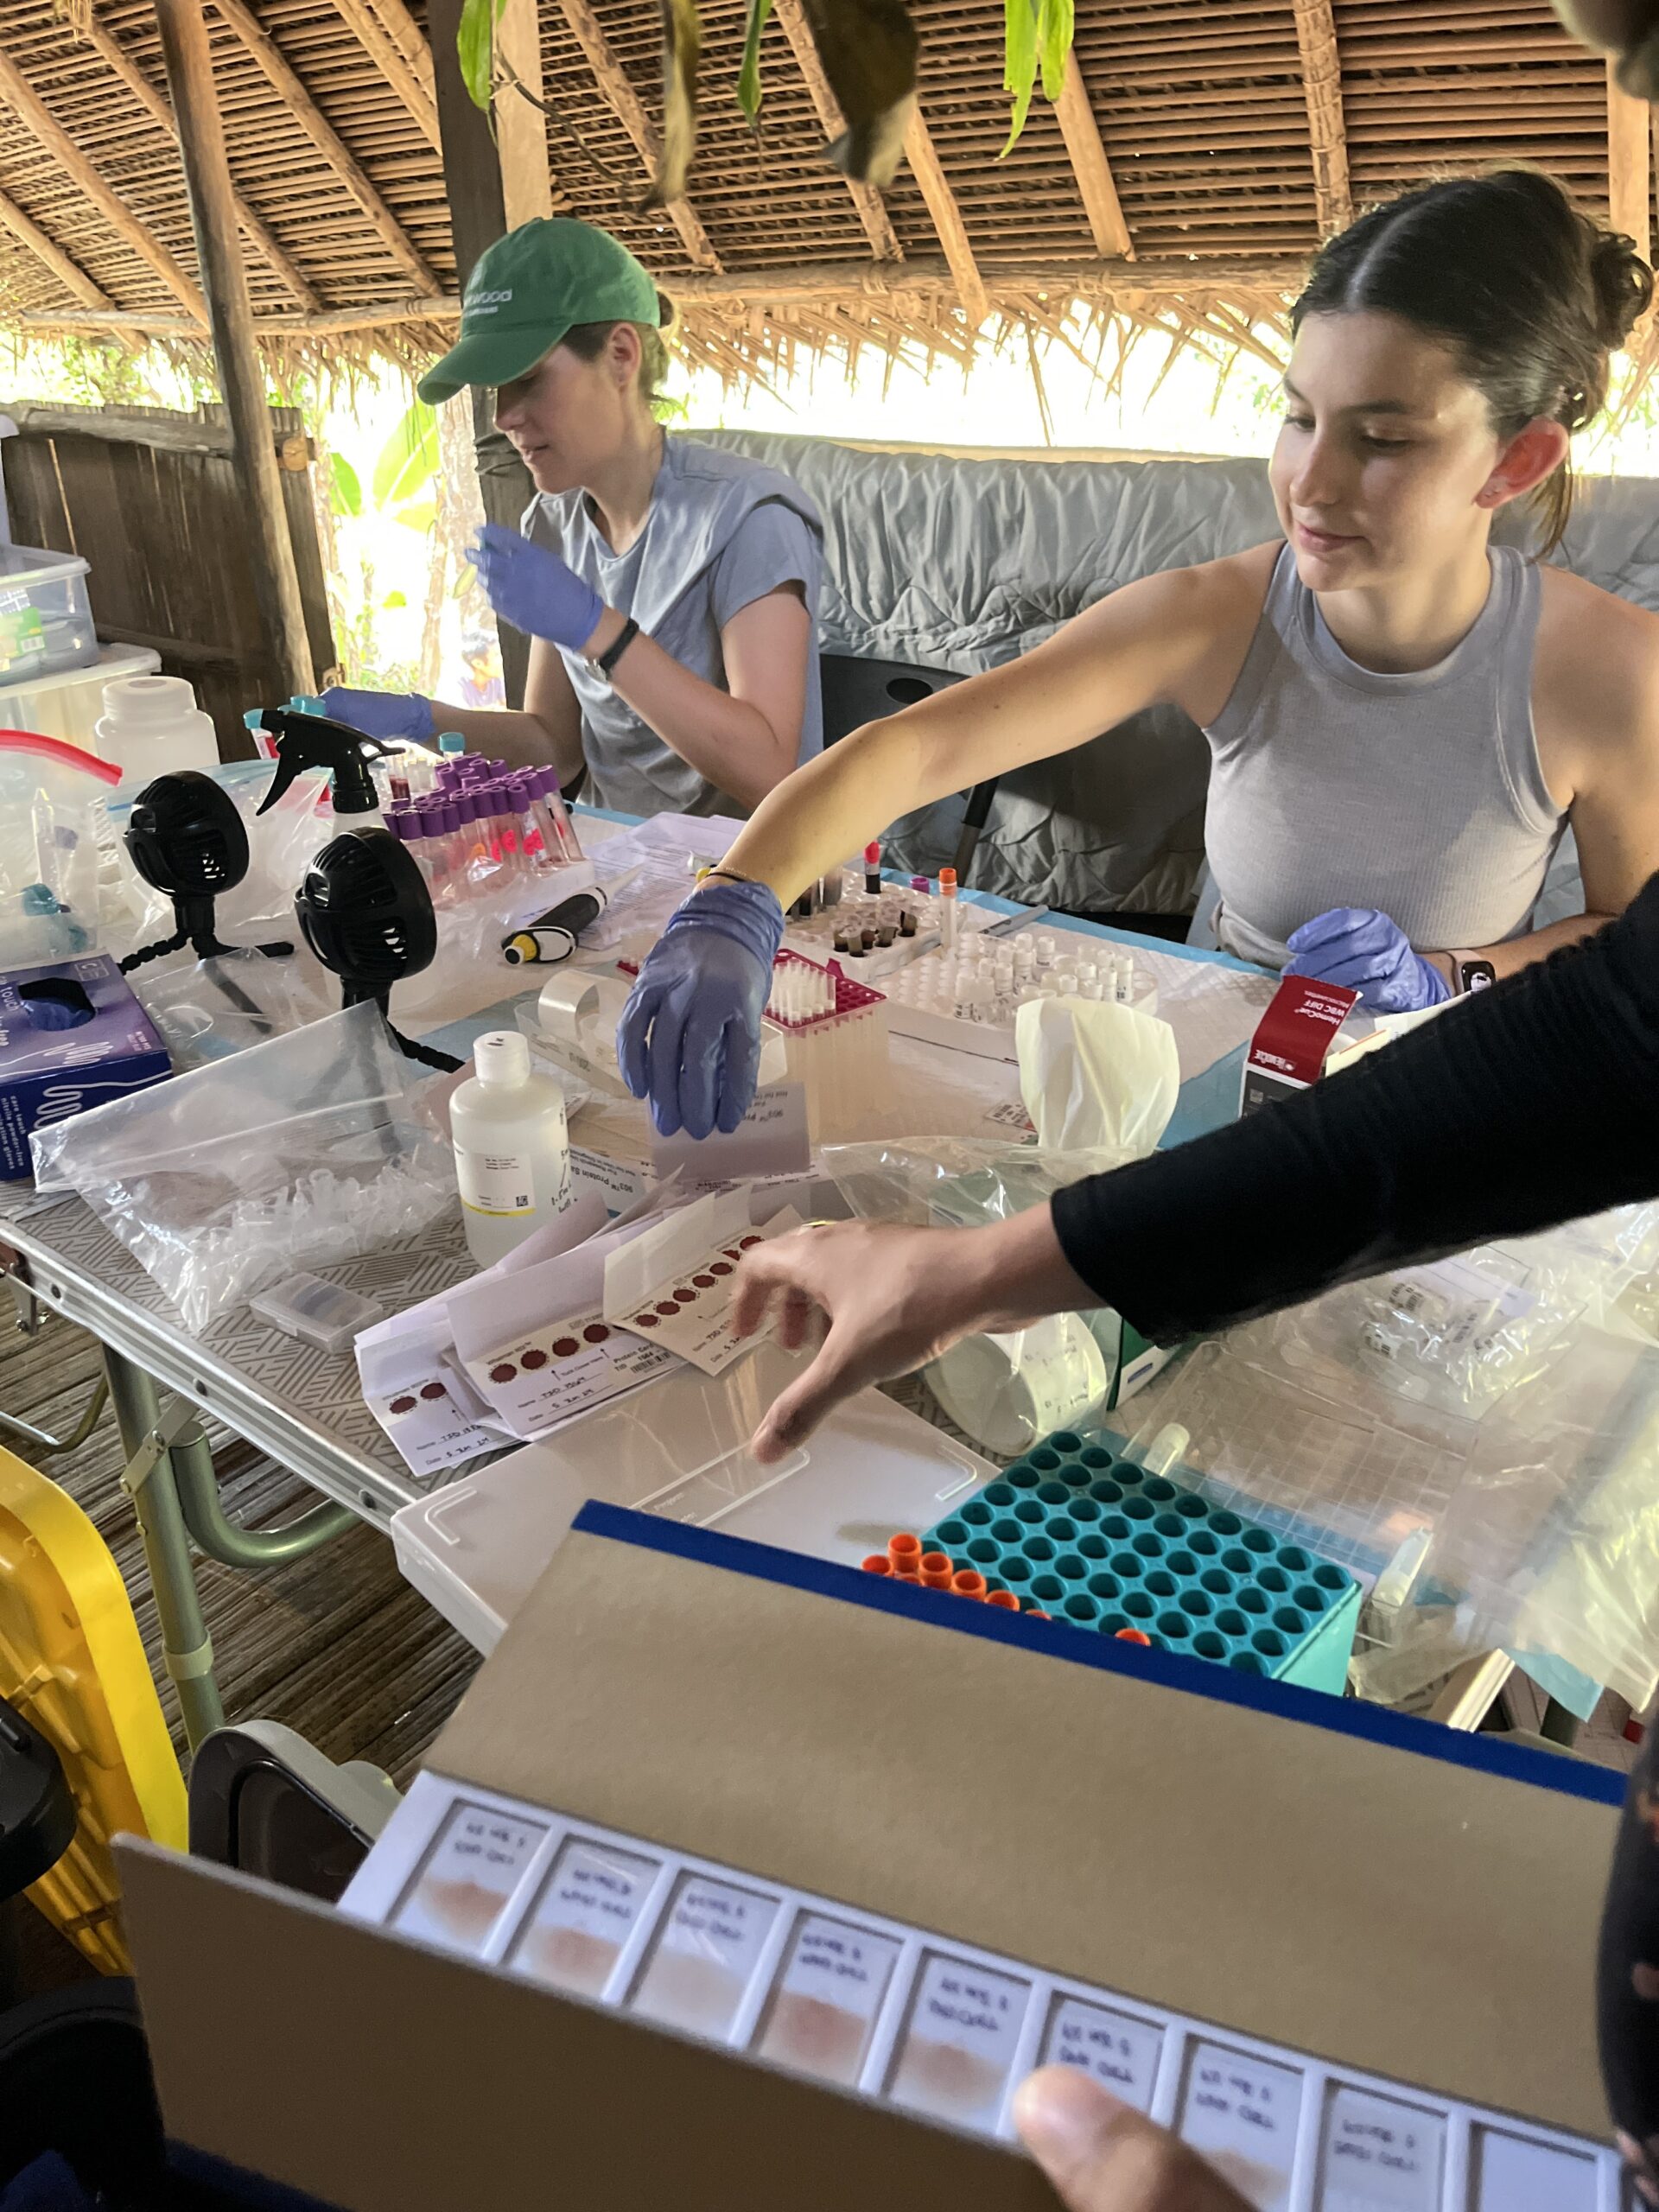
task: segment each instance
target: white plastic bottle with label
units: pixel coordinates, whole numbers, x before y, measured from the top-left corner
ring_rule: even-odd
[[[474,1047],[474,1076],[457,1088],[450,1101],[450,1122],[467,1247],[480,1267],[494,1264],[571,1203],[569,1153],[564,1092],[552,1077],[531,1071],[527,1040],[515,1030],[483,1033]]]
[[[155,674],[116,679],[103,687],[104,713],[95,724],[94,742],[99,757],[122,770],[122,795],[130,797],[157,776],[184,770],[210,770],[219,765],[219,749],[213,719],[199,708],[188,681]]]

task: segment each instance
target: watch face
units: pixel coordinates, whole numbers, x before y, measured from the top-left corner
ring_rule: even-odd
[[[1497,980],[1495,969],[1491,963],[1485,960],[1470,960],[1461,963],[1460,978],[1462,990],[1465,993],[1471,993],[1491,988]]]

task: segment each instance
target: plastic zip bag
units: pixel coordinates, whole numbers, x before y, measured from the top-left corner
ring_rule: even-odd
[[[40,1190],[74,1190],[157,1281],[193,1333],[281,1276],[333,1264],[408,1238],[458,1209],[452,1155],[429,1110],[429,1087],[395,1046],[377,1007],[367,1002],[39,1132],[30,1140]]]

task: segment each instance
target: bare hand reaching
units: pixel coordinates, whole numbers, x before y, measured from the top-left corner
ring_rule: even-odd
[[[1017,2092],[1014,2114],[1022,2139],[1070,2212],[1252,2212],[1249,2204],[1199,2157],[1178,2139],[1127,2107],[1074,2069],[1053,2065],[1032,2075]]]

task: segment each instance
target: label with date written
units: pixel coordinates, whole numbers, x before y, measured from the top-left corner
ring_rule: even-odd
[[[1087,2072],[1119,2099],[1142,2112],[1149,2108],[1163,2037],[1162,2029],[1071,1997],[1057,2000],[1050,2023],[1041,2063],[1069,2065]]]
[[[1446,2124],[1442,2117],[1350,2086],[1338,2085],[1330,2094],[1324,2132],[1322,2212],[1439,2212]]]
[[[485,1943],[547,1834],[546,1825],[462,1801],[453,1807],[413,1886],[396,1915],[394,1924],[404,1933],[451,1949],[475,1955]]]
[[[777,1910],[775,1900],[732,1885],[698,1876],[686,1876],[676,1894],[668,1917],[633,1999],[634,2009],[655,2019],[705,2037],[718,2038],[726,2036],[751,1980]]]
[[[661,1867],[657,1860],[574,1835],[565,1840],[513,1956],[513,1967],[539,1980],[597,1998],[602,1993],[648,1899]]]
[[[890,2092],[896,2101],[964,2125],[994,2126],[998,2118],[1030,1995],[1027,1983],[944,1954],[930,1953],[924,1961]]]
[[[1287,2212],[1303,2086],[1301,2075],[1288,2068],[1211,2044],[1198,2044],[1191,2054],[1179,2133],[1206,2158],[1258,2212]]]

